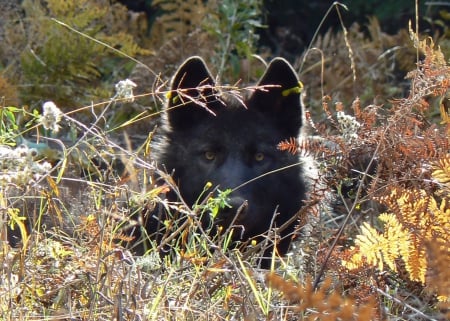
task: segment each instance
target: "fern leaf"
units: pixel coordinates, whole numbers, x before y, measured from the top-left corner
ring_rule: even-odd
[[[445,184],[450,184],[450,155],[447,155],[439,160],[433,167],[434,171],[433,170],[432,177],[435,179],[440,183]]]
[[[266,283],[272,288],[282,293],[285,298],[292,303],[292,307],[295,311],[305,313],[301,320],[373,320],[378,319],[375,307],[376,300],[372,297],[359,303],[354,297],[344,297],[333,291],[329,291],[332,287],[332,279],[328,277],[324,280],[320,287],[315,291],[308,278],[305,285],[284,280],[282,277],[274,273],[270,273],[266,275]]]
[[[362,230],[362,235],[358,236],[355,243],[360,246],[362,255],[366,256],[368,263],[379,268],[383,265],[379,261],[380,255],[388,267],[395,271],[395,260],[400,258],[404,261],[406,270],[411,280],[424,283],[428,264],[425,247],[426,242],[436,242],[440,244],[446,244],[450,228],[450,209],[448,205],[448,200],[445,196],[439,204],[434,197],[423,190],[394,188],[389,196],[382,198],[382,202],[390,208],[393,214],[382,214],[379,218],[384,224],[384,232],[375,237],[374,228],[368,228],[367,224]],[[439,163],[440,169],[436,169],[444,178],[447,174],[444,169],[448,167],[449,160],[441,160]],[[382,254],[375,254],[370,251],[378,251]]]
[[[277,145],[277,149],[281,151],[287,151],[293,155],[297,154],[299,146],[297,139],[295,137],[291,137],[291,138],[285,140],[281,142]]]
[[[425,282],[425,276],[427,268],[426,254],[425,249],[423,242],[423,239],[419,238],[414,235],[411,235],[411,239],[410,252],[407,258],[403,259],[405,263],[405,267],[409,275],[409,278],[413,281],[418,281],[424,284]]]
[[[365,256],[368,263],[376,267],[381,271],[385,270],[384,269],[383,260],[383,254],[386,247],[386,241],[383,236],[379,234],[377,230],[372,227],[366,222],[364,222],[361,228],[362,234],[358,235],[355,244],[359,246],[361,253]],[[388,264],[390,267],[392,265]]]
[[[394,260],[401,256],[404,260],[408,260],[410,251],[410,246],[409,233],[405,231],[403,227],[396,217],[392,214],[385,213],[380,215],[379,219],[385,224],[384,227],[385,231],[384,234],[388,242],[391,242],[387,248],[386,258],[391,265],[388,267],[394,266]]]
[[[379,219],[385,223],[385,232],[381,234],[367,223],[363,223],[362,230],[362,234],[357,236],[355,244],[359,246],[362,255],[366,258],[367,262],[382,271],[385,263],[391,270],[396,271],[396,265],[395,260],[401,256],[407,256],[410,250],[408,235],[393,214],[382,214]]]
[[[342,265],[349,270],[354,270],[358,269],[362,267],[366,264],[365,257],[360,251],[359,247],[352,247],[348,250],[354,254],[347,260],[342,260]]]

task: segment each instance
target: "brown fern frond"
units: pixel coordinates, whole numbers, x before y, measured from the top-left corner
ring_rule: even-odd
[[[408,74],[407,78],[411,78],[413,82],[412,90],[410,94],[409,100],[412,106],[420,106],[422,99],[430,95],[433,96],[444,96],[448,91],[450,87],[450,69],[444,56],[439,47],[435,47],[434,41],[430,38],[419,41],[415,38],[415,46],[424,52],[426,58],[418,64],[418,68]],[[425,103],[429,105],[427,101]]]
[[[311,156],[317,159],[322,159],[325,155],[330,156],[333,154],[330,150],[333,144],[328,144],[331,146],[327,146],[326,142],[322,139],[317,137],[303,137],[299,139],[292,137],[281,142],[277,144],[277,149],[281,151],[286,151],[294,155],[299,154],[302,156]],[[337,150],[334,150],[335,155]]]
[[[290,138],[285,140],[281,142],[277,145],[277,149],[281,151],[287,151],[290,153],[294,155],[297,154],[299,148],[298,141],[295,137],[290,137]]]
[[[352,107],[354,114],[356,118],[356,119],[361,120],[362,118],[363,112],[361,108],[361,102],[359,97],[357,97],[353,100],[352,105]]]
[[[322,107],[327,117],[331,124],[335,125],[336,128],[337,126],[337,125],[333,117],[333,115],[329,107],[328,102],[331,101],[331,97],[329,96],[326,96],[322,97]]]
[[[328,277],[324,281],[320,288],[315,292],[309,278],[304,285],[285,280],[280,276],[274,273],[268,273],[266,276],[266,281],[269,287],[273,288],[281,292],[284,297],[293,305],[293,311],[304,313],[304,320],[374,320],[379,320],[378,312],[376,308],[375,301],[373,297],[366,302],[361,304],[357,304],[355,299],[350,297],[344,297],[332,289],[332,279]]]

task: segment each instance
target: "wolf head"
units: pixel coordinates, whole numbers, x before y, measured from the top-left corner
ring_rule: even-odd
[[[286,139],[299,136],[302,132],[303,116],[300,100],[300,91],[299,82],[295,72],[287,61],[281,58],[272,60],[254,90],[247,99],[239,99],[232,95],[222,94],[216,87],[215,81],[202,59],[198,57],[191,57],[180,67],[173,78],[170,94],[166,108],[161,143],[155,150],[157,162],[169,172],[173,171],[173,177],[178,186],[183,199],[190,207],[197,202],[206,184],[210,182],[221,190],[233,189],[229,201],[230,206],[222,210],[213,223],[227,227],[232,221],[235,226],[235,239],[246,240],[263,234],[271,227],[278,227],[295,215],[302,206],[306,191],[305,165],[298,156],[277,150],[277,144]],[[285,237],[278,247],[279,252],[286,253],[289,243],[289,234],[293,231],[295,223],[281,234]]]

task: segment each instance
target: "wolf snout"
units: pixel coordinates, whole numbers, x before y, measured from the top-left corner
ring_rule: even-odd
[[[232,197],[227,202],[229,206],[225,207],[221,212],[221,216],[224,221],[227,222],[227,225],[233,225],[240,224],[245,218],[248,211],[248,201],[240,197]]]

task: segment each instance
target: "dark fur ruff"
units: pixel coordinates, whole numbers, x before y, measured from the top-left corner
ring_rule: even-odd
[[[152,152],[159,166],[169,173],[173,172],[173,177],[185,202],[191,207],[197,201],[208,181],[222,190],[236,187],[263,174],[294,164],[298,165],[259,178],[232,192],[228,203],[233,207],[220,211],[215,223],[227,228],[241,204],[247,204],[236,219],[235,240],[247,240],[264,234],[272,226],[279,227],[297,213],[302,206],[308,189],[306,162],[295,155],[277,150],[277,144],[283,140],[302,135],[303,116],[300,100],[299,82],[295,72],[286,60],[277,57],[271,62],[258,84],[266,88],[255,90],[243,103],[231,95],[222,95],[214,87],[215,83],[203,60],[198,57],[192,57],[181,66],[173,78],[170,97],[166,106],[163,124]],[[290,238],[295,226],[295,222],[281,233],[282,240],[276,248],[281,255],[286,253],[290,243]],[[150,220],[147,225],[148,231],[155,231],[155,220]],[[169,193],[168,197],[171,202],[176,200],[175,194]],[[268,249],[264,255],[269,254],[272,249]]]

